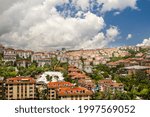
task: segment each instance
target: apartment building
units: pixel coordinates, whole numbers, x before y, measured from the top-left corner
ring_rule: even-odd
[[[50,82],[47,84],[48,90],[48,99],[51,100],[57,99],[57,94],[56,89],[58,89],[64,87],[73,87],[74,85],[72,83],[68,82]]]
[[[43,67],[45,65],[50,65],[51,63],[51,53],[37,52],[33,54],[31,58],[32,63],[34,61],[36,61],[38,65],[39,66]]]
[[[62,100],[90,100],[92,95],[93,95],[93,92],[83,87],[65,87],[57,89],[57,94],[59,99]]]
[[[0,100],[3,99],[3,78],[0,77]]]
[[[134,65],[135,66],[124,67],[124,68],[128,73],[128,75],[132,75],[138,73],[140,71],[142,71],[146,73],[150,73],[150,66],[146,66]]]
[[[17,66],[20,67],[29,67],[31,65],[31,61],[27,60],[17,60],[16,63]]]
[[[87,88],[89,90],[90,90],[94,91],[96,88],[96,84],[94,80],[91,80],[90,78],[88,79],[82,79],[78,80],[78,84],[79,86]]]
[[[4,46],[0,44],[0,53],[2,54],[4,50],[5,47]]]
[[[8,49],[4,49],[4,51],[3,55],[4,53],[3,57],[3,61],[7,62],[10,61],[15,62],[16,60],[16,54],[15,50],[11,48],[6,48]]]
[[[27,58],[31,57],[31,56],[33,53],[33,51],[29,50],[16,50],[16,55],[21,58],[23,59],[27,59]]]
[[[124,85],[121,83],[117,83],[117,82],[110,79],[103,79],[105,80],[100,80],[99,83],[99,90],[103,92],[104,91],[109,91],[107,90],[112,91],[113,94],[115,91],[124,91]]]
[[[34,79],[35,78],[29,77],[12,77],[14,78],[10,78],[6,79],[5,84],[5,99],[10,100],[24,100],[28,99],[32,100],[36,98],[35,95],[35,83],[36,83]]]
[[[51,63],[51,62],[50,58],[40,58],[42,59],[38,59],[37,62],[39,67],[44,67],[44,65],[50,65]]]

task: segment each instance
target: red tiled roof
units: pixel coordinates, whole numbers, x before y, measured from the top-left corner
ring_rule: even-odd
[[[11,84],[13,84],[18,83],[16,84],[24,83],[35,83],[36,82],[34,78],[30,77],[14,77],[6,79],[6,83]],[[26,81],[27,82],[25,82],[25,81]]]
[[[109,84],[113,83],[113,81],[109,79],[104,79],[106,80],[100,80],[99,83],[102,84]]]
[[[94,93],[93,92],[86,89],[87,88],[79,87],[68,87],[66,88],[60,88],[57,90],[58,94],[58,96],[72,96],[85,95],[90,96]]]
[[[69,68],[68,71],[70,72],[74,72],[81,71],[79,69],[75,68]]]
[[[55,88],[66,87],[70,87],[74,86],[72,83],[68,82],[50,82],[47,84],[48,88]]]

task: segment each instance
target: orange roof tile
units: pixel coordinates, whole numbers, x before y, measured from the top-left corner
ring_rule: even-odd
[[[13,84],[18,83],[16,84],[25,83],[35,83],[36,82],[34,78],[30,77],[14,77],[6,79],[6,83],[11,84]],[[23,81],[27,81],[28,82],[23,82]]]
[[[66,87],[70,87],[74,86],[72,83],[68,82],[50,82],[47,84],[48,88],[55,88]]]
[[[93,92],[86,89],[87,88],[79,87],[68,87],[66,88],[60,88],[57,90],[58,94],[58,96],[72,96],[85,95],[91,96],[93,93]]]

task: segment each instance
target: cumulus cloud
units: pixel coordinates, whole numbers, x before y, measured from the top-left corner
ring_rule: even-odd
[[[67,47],[69,46],[73,48],[80,44],[80,43],[84,43],[94,37],[97,33],[103,29],[105,25],[104,20],[102,17],[98,17],[94,14],[88,12],[84,14],[84,18],[75,18],[71,17],[65,18],[60,15],[54,6],[59,3],[55,2],[51,2],[48,0],[43,1],[45,2],[40,1],[35,4],[34,5],[30,3],[30,0],[25,1],[27,2],[21,2],[12,7],[1,16],[3,20],[0,24],[4,28],[1,28],[1,35],[0,39],[4,44],[8,44],[19,48],[20,47],[27,48],[42,49],[48,47]],[[10,20],[10,15],[11,17],[11,21],[7,21]],[[14,15],[14,11],[16,14],[18,15]],[[64,1],[62,0],[62,4]],[[5,32],[3,32],[4,30],[5,28]],[[36,1],[34,0],[31,2]]]
[[[119,30],[116,26],[112,26],[108,29],[105,28],[106,25],[103,16],[98,16],[94,14],[88,10],[89,4],[89,0],[74,0],[72,1],[74,5],[81,8],[75,15],[75,17],[68,16],[64,17],[58,10],[55,6],[60,6],[70,2],[69,0],[18,0],[18,2],[14,4],[0,15],[0,42],[5,45],[20,48],[32,49],[37,50],[48,49],[52,47],[57,48],[63,47],[72,48],[91,48],[102,47],[106,46],[111,42],[115,40],[119,34]]]
[[[99,33],[90,40],[89,40],[84,43],[79,45],[80,47],[85,48],[101,48],[106,46],[111,42],[115,41],[117,37],[119,34],[119,29],[115,26],[111,26],[110,28],[106,30],[106,34],[105,34],[101,32]]]
[[[72,0],[72,3],[76,5],[76,6],[81,8],[83,10],[87,10],[88,9],[90,4],[89,1],[90,0]]]
[[[146,39],[145,38],[141,44],[137,44],[137,46],[150,46],[150,38]]]
[[[132,34],[128,34],[126,38],[127,40],[131,38],[132,38]]]
[[[102,10],[101,11],[102,13],[107,12],[113,10],[119,10],[120,11],[128,7],[132,8],[133,9],[137,9],[136,4],[137,0],[97,0],[100,4],[104,4],[102,6]]]
[[[6,10],[12,5],[16,2],[20,0],[0,0],[0,13],[1,13]]]

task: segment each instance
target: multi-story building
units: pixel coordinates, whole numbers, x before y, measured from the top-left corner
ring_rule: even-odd
[[[50,100],[57,99],[57,94],[56,89],[64,87],[73,87],[74,85],[72,83],[68,82],[50,82],[47,84],[48,90],[48,99]]]
[[[125,71],[126,69],[128,73],[128,75],[132,75],[138,73],[140,71],[144,71],[142,72],[149,73],[150,75],[150,66],[146,66],[134,65],[135,66],[124,67]]]
[[[33,53],[33,51],[29,50],[16,50],[16,55],[20,58],[25,59],[30,58]]]
[[[16,63],[17,66],[20,67],[29,67],[31,65],[31,61],[27,60],[17,60]]]
[[[96,90],[96,84],[94,80],[91,80],[90,78],[88,79],[82,79],[78,80],[78,84],[79,86],[87,88],[88,90],[92,90],[92,91]]]
[[[40,58],[42,59],[38,59],[37,62],[39,67],[43,67],[45,65],[50,65],[51,63],[51,62],[50,58]]]
[[[118,83],[110,79],[106,79],[104,80],[100,80],[99,83],[99,90],[103,92],[104,91],[108,91],[108,90],[112,92],[113,93],[116,91],[122,91],[120,92],[124,91],[124,85],[122,83]]]
[[[3,78],[0,78],[0,99],[3,99]]]
[[[37,52],[33,54],[31,58],[32,63],[34,61],[36,61],[38,65],[38,66],[42,66],[43,67],[45,65],[50,65],[51,63],[51,53]]]
[[[85,88],[81,87],[65,87],[57,89],[57,94],[59,99],[62,100],[90,100],[92,95],[93,95],[93,92]]]
[[[20,100],[31,99],[31,100],[36,98],[35,93],[36,95],[35,90],[35,83],[36,83],[34,78],[28,77],[13,77],[15,78],[10,78],[6,79],[5,84],[5,99],[10,100]]]
[[[4,46],[0,44],[0,54],[4,53],[3,52],[5,47]]]
[[[3,55],[4,53],[3,57],[3,61],[8,62],[8,61],[12,61],[14,63],[16,60],[16,51],[15,50],[11,48],[6,48],[8,49],[4,49],[4,51]]]

